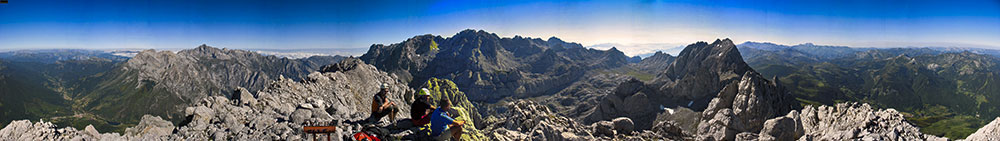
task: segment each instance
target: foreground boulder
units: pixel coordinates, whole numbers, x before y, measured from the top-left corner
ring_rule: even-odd
[[[632,120],[626,117],[621,117],[613,120],[612,121],[615,131],[622,134],[631,134],[634,130],[634,124]]]

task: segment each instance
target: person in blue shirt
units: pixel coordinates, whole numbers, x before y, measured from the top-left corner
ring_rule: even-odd
[[[450,100],[443,98],[439,103],[439,108],[435,109],[431,114],[430,121],[431,136],[438,140],[448,140],[449,138],[455,140],[460,140],[462,132],[462,127],[466,121],[454,120],[450,115],[448,111],[450,111],[452,106]]]

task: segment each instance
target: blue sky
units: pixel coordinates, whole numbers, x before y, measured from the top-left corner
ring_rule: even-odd
[[[844,1],[565,1],[475,0],[433,1],[410,0],[402,1],[201,1],[176,0],[168,1],[134,0],[84,1],[10,0],[8,4],[0,4],[0,49],[65,48],[107,49],[112,48],[192,48],[202,44],[231,48],[256,49],[306,49],[313,48],[364,49],[373,44],[387,44],[396,43],[416,35],[429,34],[451,36],[463,29],[481,29],[507,37],[517,35],[540,38],[556,37],[586,45],[615,44],[629,54],[645,53],[661,47],[665,49],[699,41],[709,41],[718,38],[731,38],[735,41],[762,41],[783,44],[809,43],[866,47],[945,46],[992,48],[1000,49],[1000,1]]]

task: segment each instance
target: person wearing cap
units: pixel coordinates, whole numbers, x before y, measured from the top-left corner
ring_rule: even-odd
[[[372,111],[371,115],[370,120],[377,121],[381,120],[384,117],[388,115],[390,120],[391,121],[395,121],[395,116],[398,111],[396,104],[388,99],[389,87],[387,83],[383,83],[381,86],[380,91],[374,95],[372,105]]]
[[[430,104],[430,98],[431,100],[430,91],[426,88],[422,88],[418,93],[416,98],[411,105],[411,115],[414,126],[424,126],[430,122],[430,118],[428,115],[434,111],[435,107]]]

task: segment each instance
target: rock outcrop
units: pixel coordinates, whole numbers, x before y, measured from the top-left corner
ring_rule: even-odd
[[[733,82],[725,87],[710,103],[706,109],[702,112],[701,117],[702,121],[698,126],[698,134],[707,136],[717,140],[733,140],[738,133],[746,132],[757,133],[762,129],[765,121],[772,118],[783,115],[792,110],[792,100],[786,92],[774,81],[769,81],[754,72],[746,72],[741,80]]]
[[[106,134],[102,134],[96,131],[93,126],[88,126],[82,131],[70,127],[58,128],[53,124],[49,122],[39,122],[33,123],[26,120],[20,120],[12,122],[2,129],[0,129],[0,140],[128,140],[117,133]]]
[[[531,101],[521,100],[508,103],[504,113],[500,113],[488,119],[486,131],[488,136],[493,139],[500,140],[594,140],[593,135],[588,128],[570,118],[563,117],[556,114],[549,110],[549,108]]]
[[[903,115],[893,109],[877,110],[867,104],[855,103],[841,103],[834,106],[807,106],[800,112],[792,111],[783,116],[767,119],[765,121],[740,119],[729,109],[718,110],[713,118],[703,120],[699,127],[699,134],[696,138],[700,140],[948,140],[943,138],[921,133],[918,128],[905,121]],[[757,127],[752,130],[748,127]],[[709,111],[703,113],[708,115]]]
[[[487,118],[487,124],[484,130],[489,138],[495,140],[670,140],[693,139],[688,136],[661,132],[670,130],[659,130],[655,131],[645,130],[635,130],[631,124],[631,119],[623,117],[613,120],[596,122],[592,125],[583,125],[571,118],[564,117],[552,112],[548,107],[526,100],[519,100],[504,104],[503,111]]]
[[[893,109],[881,110],[876,110],[867,104],[855,103],[841,103],[834,106],[820,106],[818,107],[808,106],[802,109],[798,117],[805,133],[798,139],[815,140],[855,140],[859,139],[866,140],[946,140],[946,139],[926,134],[920,133],[918,128],[905,121],[903,115]]]
[[[568,87],[551,96],[543,97],[539,102],[549,106],[554,111],[562,115],[576,119],[582,119],[590,113],[605,99],[604,97],[610,94],[620,84],[635,79],[633,77],[626,75],[611,73],[602,74],[600,73],[592,73],[583,80],[575,82]]]
[[[1000,140],[1000,117],[999,117],[990,122],[990,123],[979,129],[974,133],[965,138],[966,140],[977,141],[993,141]]]

